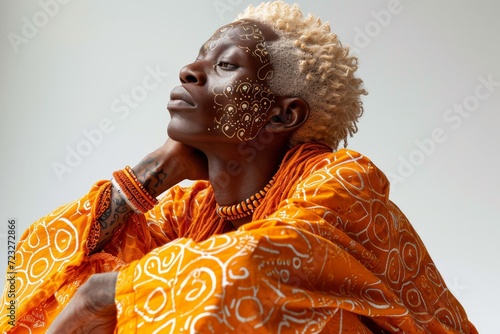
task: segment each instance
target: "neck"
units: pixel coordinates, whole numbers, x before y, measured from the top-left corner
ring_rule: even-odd
[[[277,171],[285,152],[284,148],[272,149],[269,147],[259,150],[258,147],[249,146],[241,146],[236,149],[233,147],[227,149],[217,150],[217,154],[207,153],[208,163],[209,177],[217,203],[221,205],[230,205],[238,203],[250,197],[265,187]]]

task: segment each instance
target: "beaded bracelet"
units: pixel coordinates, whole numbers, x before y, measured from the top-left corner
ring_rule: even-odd
[[[143,195],[150,205],[154,207],[158,202],[158,200],[149,194],[149,193],[139,181],[136,176],[131,167],[130,166],[126,166],[124,170],[124,172],[127,177],[133,184],[141,193],[141,195]]]
[[[112,184],[117,190],[119,194],[132,209],[137,213],[144,213],[152,209],[159,201],[150,195],[139,181],[129,166],[128,166],[123,170],[115,171],[113,174]]]
[[[85,254],[88,256],[93,252],[99,242],[101,230],[99,219],[103,214],[109,207],[111,202],[111,184],[107,184],[100,192],[96,201],[97,207],[95,208],[95,212],[93,212],[94,220],[88,234],[87,241],[85,247]]]

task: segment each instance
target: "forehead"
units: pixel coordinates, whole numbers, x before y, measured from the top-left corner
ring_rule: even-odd
[[[249,20],[239,20],[227,25],[223,26],[216,30],[209,40],[204,45],[205,52],[206,51],[213,49],[222,41],[230,41],[239,45],[245,45],[259,43],[276,40],[278,36],[271,28],[257,21]]]

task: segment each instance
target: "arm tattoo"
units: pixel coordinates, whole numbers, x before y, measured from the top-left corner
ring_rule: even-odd
[[[161,168],[160,164],[153,158],[146,158],[137,165],[134,169],[134,171],[138,179],[143,185],[150,194],[155,197],[159,195],[162,191],[160,190],[165,183],[167,178],[167,173],[163,170]]]
[[[132,209],[131,209],[121,197],[116,190],[112,186],[111,197],[111,202],[108,208],[98,219],[101,229],[99,241],[93,253],[94,253],[100,250],[106,245],[116,229],[120,228],[130,217],[133,213]]]
[[[111,201],[109,206],[105,211],[98,219],[101,231],[99,240],[93,252],[94,253],[102,249],[109,241],[115,231],[128,221],[134,212],[120,195],[116,189],[112,186],[111,191]],[[138,180],[151,195],[155,197],[162,193],[168,185],[167,174],[155,157],[148,156],[140,162],[133,170]]]

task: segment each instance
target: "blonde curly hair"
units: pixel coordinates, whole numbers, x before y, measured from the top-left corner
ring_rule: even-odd
[[[341,141],[347,147],[347,138],[358,131],[357,122],[363,111],[361,96],[368,94],[362,86],[363,82],[354,75],[358,67],[358,58],[349,54],[349,49],[341,44],[336,35],[332,33],[328,23],[323,24],[320,19],[312,15],[304,16],[297,4],[291,5],[279,0],[260,4],[255,7],[251,5],[242,13],[237,16],[236,20],[251,19],[262,23],[272,28],[280,38],[266,44],[274,71],[274,75],[269,81],[272,90],[278,95],[300,97],[308,102],[310,109],[310,115],[306,123],[295,132],[290,141],[290,147],[307,142],[317,142],[326,144],[334,149],[338,148]]]

